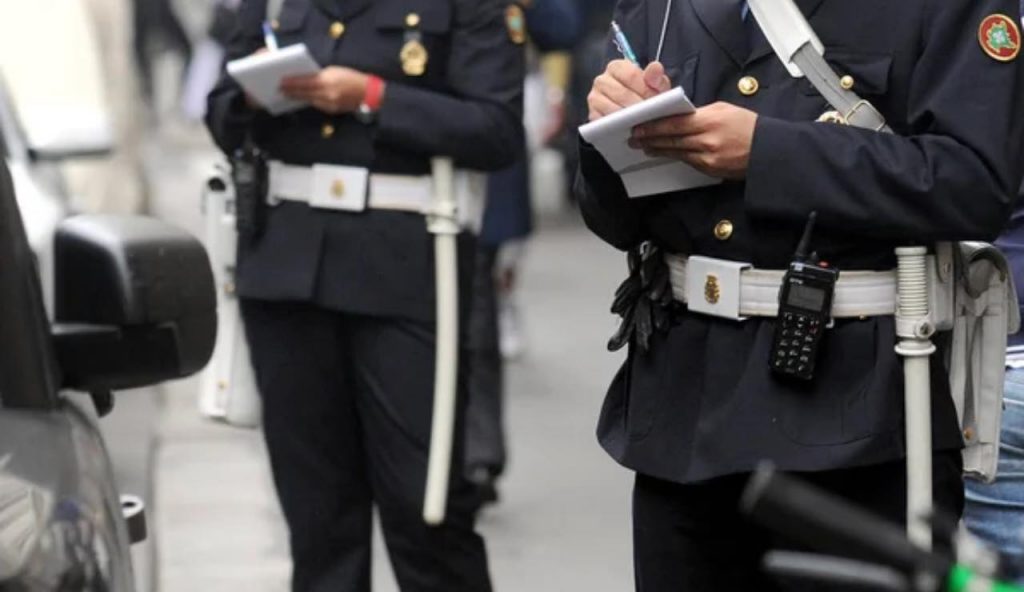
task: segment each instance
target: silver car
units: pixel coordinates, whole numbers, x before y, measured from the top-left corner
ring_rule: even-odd
[[[129,544],[144,535],[141,521],[128,522],[113,477],[108,455],[94,420],[62,393],[73,391],[89,392],[100,416],[111,409],[113,391],[143,386],[192,374],[202,368],[212,352],[217,321],[212,272],[203,246],[189,234],[149,218],[120,216],[78,216],[57,222],[51,243],[41,238],[43,249],[53,244],[48,256],[36,257],[22,222],[11,169],[19,167],[8,146],[0,145],[0,353],[0,591],[129,591],[133,589]],[[52,264],[52,316],[47,313],[39,275],[44,258]]]

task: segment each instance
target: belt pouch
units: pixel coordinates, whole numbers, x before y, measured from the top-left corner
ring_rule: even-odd
[[[957,243],[955,312],[949,364],[951,388],[959,417],[965,445],[963,453],[965,474],[986,481],[992,481],[996,475],[1002,413],[1007,335],[1016,332],[1020,324],[1016,292],[1006,259],[995,247],[982,243]]]
[[[743,270],[751,267],[750,263],[746,263],[696,256],[688,258],[685,281],[685,290],[688,310],[695,312],[733,320],[746,320],[740,314],[741,284],[740,277]]]
[[[312,182],[310,198],[310,206],[317,208],[330,209],[354,212],[365,211],[367,203],[369,172],[367,168],[318,164],[312,167]]]

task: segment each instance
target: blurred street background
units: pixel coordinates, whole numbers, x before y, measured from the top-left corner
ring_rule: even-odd
[[[518,281],[517,309],[521,316],[522,353],[507,368],[506,415],[511,465],[500,485],[501,501],[483,512],[480,525],[488,544],[496,590],[541,592],[571,590],[614,592],[632,589],[629,513],[630,473],[616,466],[597,446],[594,430],[604,391],[622,358],[607,352],[604,345],[616,326],[608,310],[612,293],[625,272],[624,258],[587,233],[567,195],[563,152],[543,146],[533,153],[536,229],[527,246]],[[203,184],[223,158],[213,147],[200,121],[203,99],[221,57],[208,35],[215,1],[176,0],[168,5],[181,24],[180,35],[165,21],[163,34],[145,38],[141,50],[134,34],[133,5],[151,0],[5,0],[5,17],[0,20],[0,78],[27,145],[44,145],[54,126],[87,136],[96,129],[110,128],[115,151],[111,157],[67,160],[58,171],[63,213],[113,211],[156,215],[202,237],[201,195]],[[199,417],[196,379],[156,388],[118,394],[115,412],[101,422],[122,492],[142,495],[148,502],[150,539],[133,550],[139,591],[286,591],[289,585],[288,541],[271,484],[261,433],[218,424]],[[375,554],[375,591],[396,591],[382,545]],[[138,50],[149,56],[149,76],[141,76],[134,56]],[[23,212],[31,235],[32,214]],[[534,127],[550,127],[552,121],[538,121]]]

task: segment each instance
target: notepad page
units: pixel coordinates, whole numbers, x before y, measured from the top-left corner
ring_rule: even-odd
[[[278,115],[307,106],[304,102],[289,99],[280,92],[280,86],[283,79],[287,77],[315,74],[322,68],[312,57],[305,44],[296,44],[280,49],[250,56],[232,61],[227,64],[227,71],[245,90],[251,96],[271,114]]]
[[[709,176],[682,162],[649,157],[641,150],[631,148],[627,143],[635,126],[662,118],[693,113],[696,109],[680,86],[671,90],[582,126],[580,132],[584,139],[595,147],[615,171],[620,174],[630,197],[638,197],[711,185],[721,183],[721,179]]]

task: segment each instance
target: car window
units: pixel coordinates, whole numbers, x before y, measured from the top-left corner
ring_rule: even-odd
[[[12,180],[5,161],[0,158],[0,317],[0,341],[3,345],[3,353],[0,357],[0,390],[4,395],[2,400],[3,406],[27,409],[55,409],[58,403],[59,373],[50,337],[50,326],[43,304],[42,292],[15,198]]]
[[[2,124],[0,124],[0,159],[7,159],[9,155],[7,144],[5,137],[5,131]]]

